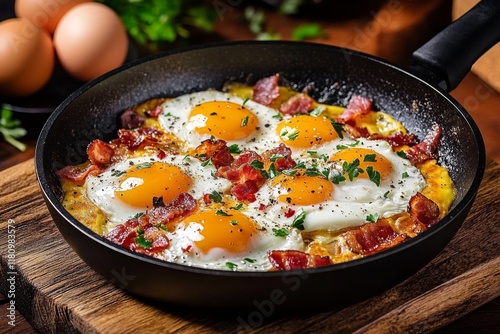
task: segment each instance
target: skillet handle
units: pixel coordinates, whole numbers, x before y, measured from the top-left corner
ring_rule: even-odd
[[[460,82],[470,70],[475,61],[489,49],[500,40],[500,0],[482,0],[474,7],[450,25],[413,53],[413,63],[408,71],[427,81],[442,88],[446,91],[450,91],[457,87]]]

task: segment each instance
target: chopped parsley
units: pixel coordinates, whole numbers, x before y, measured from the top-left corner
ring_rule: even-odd
[[[279,172],[275,166],[274,163],[271,163],[268,170],[268,174],[269,178],[273,178],[279,175]]]
[[[245,261],[249,263],[254,263],[258,260],[255,259],[249,258],[244,258],[244,262]]]
[[[272,231],[273,232],[275,236],[280,237],[286,237],[289,233],[287,229],[285,228],[281,228],[279,229],[273,228]]]
[[[369,214],[366,218],[367,221],[375,223],[378,220],[379,216],[376,212],[375,214]]]
[[[238,154],[241,153],[241,150],[237,144],[233,144],[229,146],[229,149],[230,153],[234,154]]]
[[[347,173],[350,181],[353,181],[354,177],[355,178],[360,175],[359,174],[364,172],[363,169],[359,168],[360,163],[359,159],[355,159],[354,161],[350,163],[344,162],[342,166],[343,170]]]
[[[294,131],[294,132],[288,135],[288,139],[292,141],[295,141],[293,140],[297,139],[298,135],[299,135],[299,131]]]
[[[231,220],[230,223],[233,227],[234,226],[238,225],[238,221],[236,220]]]
[[[249,118],[249,116],[246,116],[246,117],[242,119],[241,123],[241,127],[247,126]]]
[[[343,133],[344,129],[343,128],[343,124],[332,121],[331,123],[334,129],[337,133],[339,137],[339,138],[343,139]]]
[[[340,184],[342,182],[346,181],[346,180],[345,176],[341,173],[336,173],[332,178],[332,182],[335,184]]]
[[[319,116],[326,108],[323,106],[319,106],[317,107],[310,112],[310,115],[313,116]]]
[[[137,219],[144,215],[144,212],[139,212],[135,214],[134,217],[135,218]]]
[[[264,166],[264,163],[261,161],[257,160],[253,160],[250,164],[251,166],[257,170],[262,170]]]
[[[305,221],[306,215],[305,211],[302,209],[300,213],[295,216],[291,225],[291,227],[294,227],[300,230],[304,230],[304,226],[303,225]]]
[[[126,174],[126,171],[122,171],[116,170],[110,175],[113,176],[117,177],[125,174]]]
[[[243,207],[243,203],[239,203],[239,204],[233,207],[231,207],[229,208],[235,210],[239,210]]]
[[[368,166],[366,169],[368,175],[370,180],[376,184],[378,186],[380,186],[380,173],[373,168],[372,166]]]
[[[400,157],[404,159],[408,159],[406,154],[405,152],[401,150],[402,151],[397,151],[396,154]]]
[[[366,162],[377,162],[376,158],[376,154],[367,154],[366,156],[365,154],[363,161]]]
[[[404,179],[409,177],[409,174],[407,172],[403,172],[402,174],[402,178]]]
[[[234,263],[230,262],[226,262],[226,267],[233,271],[236,271],[238,266]]]
[[[220,210],[220,209],[216,211],[216,215],[225,216],[232,216],[232,215],[227,213],[222,210]]]
[[[147,249],[151,247],[152,246],[152,242],[144,238],[144,231],[140,230],[139,232],[138,230],[138,235],[135,239],[136,244],[140,247]]]
[[[136,169],[139,170],[149,168],[154,164],[151,162],[144,162],[136,166]]]
[[[156,226],[157,227],[165,231],[168,231],[167,227],[163,224],[161,223],[157,223]]]
[[[271,162],[275,162],[277,159],[281,158],[285,158],[285,156],[283,156],[285,155],[275,154],[271,156],[270,160]]]
[[[246,97],[243,102],[242,105],[242,106],[246,106],[245,105],[250,99],[250,97]]]
[[[208,166],[208,165],[212,164],[212,160],[210,159],[207,160],[201,163],[201,166],[204,167]]]
[[[219,192],[215,191],[213,191],[209,196],[209,197],[213,202],[217,203],[221,203],[222,201],[222,197]]]

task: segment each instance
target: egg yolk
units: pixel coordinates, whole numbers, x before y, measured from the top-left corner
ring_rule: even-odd
[[[130,205],[144,208],[152,206],[152,198],[162,196],[165,203],[172,202],[181,192],[187,192],[191,187],[194,181],[182,170],[176,166],[160,162],[145,162],[133,166],[126,171],[119,179],[119,187],[115,191],[115,196],[124,202]]]
[[[248,217],[240,212],[235,210],[209,210],[197,212],[186,219],[185,224],[186,228],[190,223],[194,222],[204,226],[199,232],[203,240],[193,242],[202,252],[206,254],[211,250],[215,248],[221,248],[233,253],[242,253],[251,249],[251,245],[250,241],[253,235],[257,233],[256,223]]]
[[[288,146],[296,148],[308,148],[317,145],[323,144],[338,138],[338,135],[328,118],[321,116],[299,115],[288,119],[284,120],[279,123],[277,127],[277,133],[281,141]]]
[[[321,203],[332,198],[334,189],[332,182],[318,176],[308,176],[304,174],[300,170],[293,176],[289,176],[282,174],[272,180],[272,186],[278,186],[287,190],[287,193],[279,195],[277,199],[281,202],[296,205],[309,205]]]
[[[200,134],[205,135],[213,135],[214,137],[228,141],[245,139],[257,130],[258,124],[258,118],[251,111],[240,105],[232,102],[224,101],[213,101],[203,103],[192,109],[189,115],[189,122],[194,125],[195,130]]]
[[[371,149],[363,148],[354,148],[344,149],[336,153],[330,157],[330,161],[339,161],[346,162],[350,164],[354,163],[358,158],[359,164],[360,165],[356,166],[364,171],[358,175],[358,177],[365,178],[370,178],[366,169],[370,166],[374,169],[372,170],[379,173],[382,179],[387,177],[391,174],[392,170],[392,164],[387,158]]]

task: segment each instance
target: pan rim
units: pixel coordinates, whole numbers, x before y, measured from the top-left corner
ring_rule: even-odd
[[[283,275],[284,271],[259,272],[208,269],[169,262],[134,252],[111,242],[94,232],[74,218],[62,205],[50,186],[47,176],[54,172],[45,169],[46,149],[45,143],[52,127],[58,118],[71,103],[89,89],[114,76],[132,67],[142,65],[148,62],[178,54],[192,52],[209,48],[230,47],[236,47],[244,45],[259,45],[280,46],[304,44],[312,47],[329,48],[338,52],[344,52],[376,62],[409,76],[435,91],[456,109],[465,118],[475,137],[479,148],[476,175],[472,183],[460,202],[456,203],[451,211],[435,225],[417,236],[386,250],[362,258],[315,268],[300,269],[300,271],[310,274],[317,274],[350,268],[378,261],[383,258],[389,257],[421,242],[437,233],[447,225],[453,223],[454,217],[459,216],[474,200],[481,183],[485,168],[486,155],[483,140],[477,125],[468,112],[451,96],[439,88],[403,69],[382,59],[362,52],[325,44],[306,42],[284,41],[237,41],[233,42],[213,43],[180,48],[135,60],[105,74],[85,84],[75,91],[58,106],[50,116],[41,130],[35,149],[35,173],[43,194],[48,202],[64,220],[86,237],[113,251],[124,255],[135,260],[144,261],[154,265],[168,269],[200,274],[233,277],[279,277]],[[294,272],[294,270],[285,272]]]

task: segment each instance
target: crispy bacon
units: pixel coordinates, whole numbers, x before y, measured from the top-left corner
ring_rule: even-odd
[[[278,270],[288,270],[299,269],[312,268],[324,266],[332,264],[331,259],[327,256],[312,255],[304,252],[292,250],[274,250],[268,252],[268,257],[273,267]]]
[[[370,112],[372,108],[372,101],[362,96],[354,95],[351,99],[347,107],[343,112],[343,113],[336,118],[336,121],[345,123],[346,122],[352,120],[358,116],[366,114]]]
[[[229,149],[224,140],[217,140],[207,139],[202,142],[195,150],[197,156],[201,161],[205,161],[211,159],[213,165],[217,168],[224,166],[229,166],[235,160],[231,154]]]
[[[105,238],[116,244],[120,245],[134,251],[151,256],[169,247],[169,240],[163,229],[150,223],[148,219],[148,215],[144,215],[138,218],[133,218],[124,223],[117,226],[105,236]],[[144,243],[149,243],[150,245],[146,248]],[[144,239],[142,243],[138,239],[140,238]]]
[[[130,149],[134,149],[138,148],[141,144],[146,143],[154,143],[160,141],[163,134],[161,131],[151,128],[140,128],[135,130],[119,129],[118,132],[119,141]]]
[[[436,124],[434,124],[431,129],[422,142],[412,147],[406,151],[406,155],[409,160],[415,165],[417,165],[428,160],[433,159],[437,159],[437,152],[439,141],[442,131],[440,127]]]
[[[230,181],[233,185],[230,192],[239,200],[246,200],[251,202],[255,201],[255,193],[257,192],[261,185],[265,183],[265,179],[260,170],[253,167],[251,163],[256,160],[262,162],[262,157],[253,151],[245,151],[240,154],[236,160],[229,166],[223,166],[219,168],[216,175],[225,178]]]
[[[355,229],[345,232],[344,235],[346,239],[346,242],[353,252],[364,255],[375,253],[387,248],[392,247],[407,239],[407,236],[399,234],[393,229],[385,219],[380,219],[375,223],[368,223]]]
[[[273,158],[274,160],[274,165],[276,169],[280,172],[287,169],[291,169],[296,166],[296,162],[291,157],[292,153],[291,149],[284,144],[280,144],[278,148],[271,149],[264,152],[262,156],[264,160],[269,161]]]
[[[411,198],[408,205],[408,210],[412,219],[416,222],[423,224],[428,227],[429,227],[435,224],[439,221],[439,208],[437,204],[423,195],[419,192]]]
[[[256,102],[266,105],[270,105],[275,99],[279,97],[279,74],[276,74],[269,77],[263,78],[256,82],[253,88],[253,95],[252,99]]]
[[[56,172],[57,175],[67,180],[78,182],[84,181],[89,174],[94,175],[101,173],[104,169],[101,167],[91,164],[90,164],[85,167],[75,166],[67,166]]]
[[[127,109],[120,117],[120,119],[121,127],[125,129],[133,129],[138,128],[143,125],[145,121],[144,117],[143,117],[135,112],[135,111],[131,109]]]
[[[348,121],[351,123],[353,123],[353,125],[347,123],[343,125],[343,127],[344,131],[351,135],[354,138],[367,138],[371,135],[370,134],[366,128],[362,127],[355,127],[354,122]]]
[[[155,225],[159,223],[165,224],[171,221],[176,218],[185,216],[194,211],[197,206],[197,202],[190,194],[186,193],[180,193],[171,203],[163,204],[162,200],[154,201],[154,207],[148,211],[149,221]]]
[[[280,107],[280,111],[284,114],[294,115],[299,114],[307,114],[311,108],[313,104],[313,99],[308,96],[304,94],[299,94],[293,96],[289,99],[283,103],[282,103]]]
[[[86,152],[89,158],[90,162],[94,165],[98,166],[102,166],[111,163],[115,152],[114,151],[113,147],[109,144],[103,141],[96,139],[91,142],[88,146]]]
[[[147,112],[148,113],[150,117],[157,117],[162,113],[163,109],[161,104],[159,104]]]

